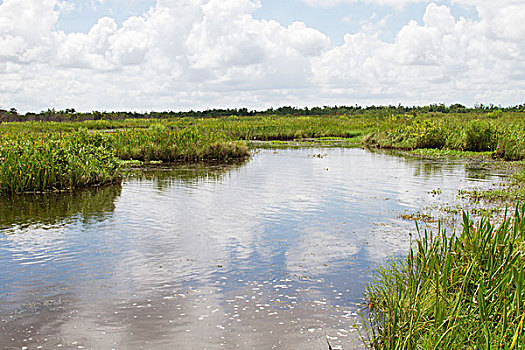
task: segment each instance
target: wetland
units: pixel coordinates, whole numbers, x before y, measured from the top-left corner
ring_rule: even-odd
[[[165,164],[128,170],[121,184],[63,193],[0,196],[0,264],[3,268],[0,283],[0,344],[7,349],[33,348],[54,349],[160,349],[183,348],[221,349],[312,349],[327,348],[327,338],[333,348],[354,349],[364,348],[360,335],[364,335],[360,313],[363,309],[365,284],[372,279],[374,268],[408,252],[415,229],[414,221],[404,219],[403,215],[425,212],[434,217],[447,216],[451,231],[455,224],[454,215],[438,209],[444,202],[453,207],[467,207],[470,201],[458,195],[458,191],[481,190],[497,186],[506,181],[506,175],[473,164],[460,158],[433,159],[353,148],[259,149],[249,160],[231,165]],[[437,222],[421,223],[435,229]]]
[[[459,109],[387,107],[373,108],[323,108],[318,115],[272,114],[281,110],[225,115],[214,117],[213,113],[145,114],[53,111],[37,114],[0,113],[0,343],[6,349],[160,349],[183,348],[223,349],[300,349],[493,348],[518,348],[524,344],[525,254],[525,214],[518,204],[524,197],[525,121],[523,107]]]

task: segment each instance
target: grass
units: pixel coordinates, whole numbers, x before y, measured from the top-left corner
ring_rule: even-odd
[[[448,149],[439,149],[423,148],[415,149],[409,152],[412,154],[420,156],[436,158],[443,157],[486,157],[490,158],[494,155],[492,151],[475,152],[477,151],[467,151]]]
[[[428,149],[462,151],[479,152],[490,152],[496,157],[508,160],[518,160],[525,159],[525,113],[501,113],[497,115],[472,113],[466,114],[446,114],[432,113],[424,115],[398,115],[385,118],[376,124],[375,128],[366,136],[365,143],[370,146],[385,148],[392,148],[413,150],[418,149]]]
[[[102,135],[91,134],[86,131],[81,131],[76,133],[63,135],[59,133],[0,135],[0,193],[42,192],[47,191],[64,190],[120,181],[119,160],[114,156],[107,138]]]
[[[506,219],[496,228],[486,218],[474,225],[467,213],[463,213],[463,225],[461,234],[449,236],[441,228],[436,235],[426,231],[416,240],[415,248],[410,250],[405,260],[393,262],[377,270],[375,280],[366,287],[367,308],[365,314],[368,332],[368,347],[374,349],[522,349],[525,345],[525,333],[523,329],[525,312],[525,206],[516,209],[513,218]]]
[[[96,132],[82,128],[75,132],[48,131],[29,131],[12,133],[6,132],[0,134],[0,193],[9,194],[29,192],[38,192],[61,191],[110,183],[119,182],[122,176],[121,169],[123,159],[132,162],[179,161],[191,162],[208,160],[229,161],[243,159],[249,156],[249,150],[244,142],[233,141],[220,133],[203,133],[193,127],[182,130],[173,130],[161,125],[154,125],[146,129],[135,129],[117,130],[110,132]]]
[[[168,162],[183,161],[190,162],[208,160],[214,160],[227,161],[249,157],[249,150],[244,142],[235,142],[220,132],[203,132],[197,128],[193,127],[181,130],[174,130],[162,125],[153,125],[148,130],[134,129],[119,131],[111,134],[114,148],[117,156],[123,160],[156,161],[164,161]]]
[[[248,158],[250,154],[249,148],[279,148],[312,146],[329,147],[371,147],[413,150],[418,155],[434,157],[445,156],[468,156],[479,155],[507,160],[525,159],[525,112],[480,113],[444,114],[439,113],[390,115],[382,113],[317,115],[282,115],[234,116],[215,118],[184,117],[163,119],[90,120],[77,122],[8,122],[0,124],[0,193],[64,190],[118,181],[120,177],[119,161],[152,163],[157,161],[168,162],[231,161]],[[271,141],[262,145],[260,141]]]

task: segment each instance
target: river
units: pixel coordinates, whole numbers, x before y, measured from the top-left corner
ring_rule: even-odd
[[[399,217],[442,205],[459,207],[465,204],[457,194],[460,189],[483,188],[501,182],[502,178],[457,159],[433,160],[342,148],[307,148],[301,149],[257,151],[246,164],[223,166],[188,165],[135,171],[120,185],[60,194],[28,195],[0,199],[0,348],[8,349],[328,349],[327,339],[334,349],[362,349],[358,329],[362,319],[358,318],[365,283],[370,280],[375,265],[406,254],[415,233],[415,223]]]

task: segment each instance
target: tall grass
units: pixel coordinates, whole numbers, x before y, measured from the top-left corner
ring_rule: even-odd
[[[489,114],[463,114],[459,115],[449,114],[445,115],[431,114],[421,116],[413,115],[400,115],[388,117],[378,121],[365,138],[365,143],[370,146],[385,148],[415,149],[422,148],[459,150],[464,151],[493,151],[494,155],[507,160],[518,160],[525,159],[525,115],[521,113],[508,113],[495,115]]]
[[[118,157],[124,160],[131,159],[145,161],[159,160],[171,162],[178,161],[192,161],[213,160],[226,161],[245,158],[249,156],[249,150],[244,142],[235,142],[220,132],[203,132],[200,128],[192,127],[181,130],[174,130],[161,124],[153,125],[148,129],[132,129],[116,132],[111,134],[114,149]]]
[[[11,135],[7,134],[0,135],[0,193],[16,193],[32,191],[40,192],[54,190],[62,190],[120,181],[119,162],[112,151],[106,136],[80,131],[73,134],[48,133],[44,134],[36,134],[32,133]]]
[[[244,142],[234,141],[219,132],[203,132],[195,126],[180,130],[174,130],[163,125],[153,125],[146,129],[135,129],[115,130],[108,132],[98,132],[82,128],[74,132],[51,131],[47,132],[26,130],[14,133],[4,132],[0,134],[0,193],[40,192],[78,188],[119,181],[121,177],[120,160],[163,161],[171,162],[178,161],[189,162],[207,160],[227,161],[243,159],[249,156],[249,150]]]
[[[81,122],[17,122],[0,124],[0,192],[46,191],[88,186],[105,182],[118,180],[117,159],[149,161],[158,160],[171,162],[178,161],[236,160],[248,157],[249,152],[246,141],[257,140],[285,140],[328,137],[349,138],[368,146],[410,149],[425,148],[471,151],[490,151],[496,156],[509,160],[525,159],[525,112],[493,114],[462,114],[388,115],[384,113],[360,115],[282,116],[256,116],[211,118],[203,119],[193,118],[106,120],[92,120]]]
[[[411,249],[405,261],[391,263],[377,270],[376,280],[368,285],[366,291],[368,306],[366,311],[369,347],[376,349],[525,349],[525,206],[516,209],[513,219],[507,219],[497,227],[485,219],[474,225],[467,214],[463,214],[463,226],[461,234],[449,236],[441,228],[436,235],[425,231],[417,241],[417,248]]]

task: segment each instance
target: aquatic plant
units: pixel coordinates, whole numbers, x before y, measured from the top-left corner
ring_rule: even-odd
[[[474,224],[467,213],[463,213],[463,225],[461,234],[448,236],[440,227],[437,234],[425,231],[416,241],[415,249],[411,249],[405,260],[392,262],[376,271],[376,279],[366,287],[367,308],[365,312],[368,334],[368,346],[373,349],[516,349],[525,346],[524,319],[525,315],[525,206],[516,208],[513,219],[506,219],[497,228],[486,219]]]
[[[124,160],[132,159],[143,161],[154,161],[158,160],[170,162],[179,161],[193,161],[212,160],[225,161],[245,158],[249,156],[249,150],[244,142],[235,142],[220,132],[204,132],[198,128],[192,127],[181,130],[173,130],[163,125],[154,125],[147,129],[133,129],[116,132],[112,134],[113,146],[118,157]]]
[[[72,134],[50,133],[25,133],[13,135],[5,134],[0,135],[0,193],[18,193],[32,191],[64,190],[120,181],[119,162],[110,148],[110,144],[105,136],[82,130]]]

